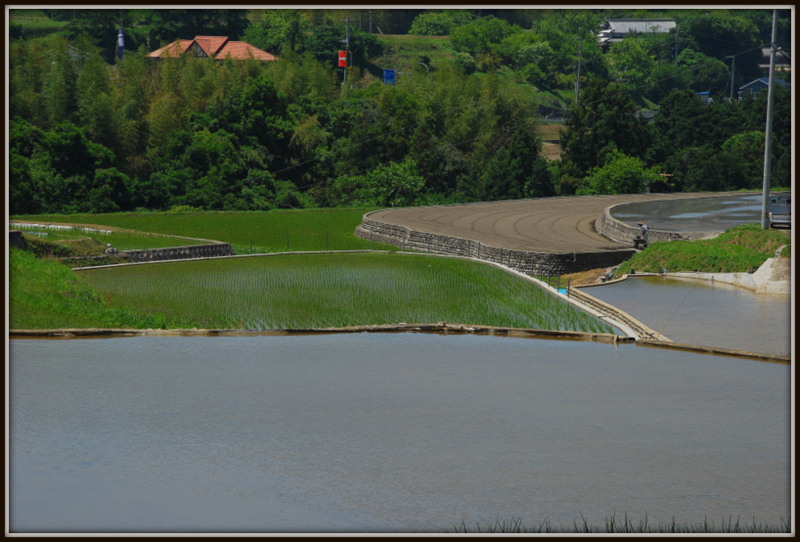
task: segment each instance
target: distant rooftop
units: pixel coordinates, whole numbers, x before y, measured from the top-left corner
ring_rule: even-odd
[[[277,57],[248,43],[241,41],[231,41],[227,36],[197,36],[193,39],[179,39],[148,54],[148,58],[174,58],[186,54],[198,57],[206,57],[216,59],[227,59],[242,60],[253,59],[263,61],[276,61]]]
[[[642,34],[651,33],[668,33],[671,29],[676,28],[676,22],[671,19],[609,19],[601,28],[598,38],[601,44],[621,42],[624,38],[632,33]]]

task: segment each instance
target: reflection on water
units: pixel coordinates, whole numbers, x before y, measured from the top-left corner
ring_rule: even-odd
[[[654,277],[635,277],[621,282],[585,289],[586,293],[624,310],[640,321],[674,341],[678,342],[773,354],[788,355],[791,349],[791,297],[787,295],[760,294],[724,283]]]
[[[652,229],[667,231],[724,231],[740,224],[761,222],[762,194],[748,194],[744,195],[723,197],[707,197],[695,199],[666,200],[625,204],[617,206],[612,210],[612,217],[632,225],[641,220],[645,220]]]
[[[790,366],[624,345],[470,336],[355,334],[281,337],[145,337],[96,340],[12,340],[10,347],[10,528],[17,531],[306,532],[443,532],[462,524],[484,527],[498,518],[519,518],[530,526],[548,518],[553,526],[587,522],[600,526],[613,514],[660,523],[736,520],[773,524],[789,519]]]

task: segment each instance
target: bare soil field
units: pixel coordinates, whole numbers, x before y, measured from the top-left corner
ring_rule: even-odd
[[[623,203],[694,198],[714,196],[729,196],[736,193],[676,193],[672,194],[646,194],[556,197],[454,205],[388,209],[369,214],[371,219],[390,224],[403,226],[415,231],[444,235],[477,241],[489,246],[548,253],[589,252],[612,251],[630,247],[612,241],[596,232],[594,224],[607,207]]]
[[[542,139],[542,146],[541,155],[548,160],[555,160],[560,159],[562,150],[560,144],[560,139],[565,130],[562,124],[553,123],[551,124],[542,124],[537,126],[537,135]]]

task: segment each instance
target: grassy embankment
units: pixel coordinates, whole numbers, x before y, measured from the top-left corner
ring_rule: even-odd
[[[112,328],[160,328],[166,323],[161,315],[144,315],[128,308],[106,302],[84,281],[79,278],[69,267],[54,260],[37,258],[33,253],[12,248],[9,252],[9,329],[87,328],[93,327]]]
[[[782,246],[791,244],[791,239],[787,231],[763,230],[756,224],[746,224],[733,228],[713,239],[706,240],[659,242],[653,243],[646,249],[619,266],[618,274],[630,273],[631,269],[641,272],[659,272],[663,269],[673,272],[750,272],[756,270]],[[788,245],[781,253],[781,257],[790,257],[791,249]]]
[[[55,21],[46,16],[42,10],[38,9],[9,9],[9,31],[12,38],[22,37],[27,39],[45,36],[52,34],[64,34],[68,21]]]

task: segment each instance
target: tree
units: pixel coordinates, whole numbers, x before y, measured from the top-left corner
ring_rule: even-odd
[[[453,28],[466,24],[471,21],[474,17],[468,10],[444,10],[442,11],[427,11],[418,15],[414,20],[408,32],[409,34],[422,35],[445,36],[449,35]]]
[[[117,109],[110,94],[109,67],[97,52],[88,55],[83,61],[83,65],[77,78],[76,89],[78,111],[77,120],[78,124],[84,127],[91,140],[115,151],[119,150],[119,145],[118,129],[121,124]]]
[[[644,91],[645,84],[650,78],[656,64],[655,58],[648,50],[645,41],[634,37],[628,37],[619,43],[613,44],[606,57],[609,65],[609,75],[616,81],[631,89],[635,89],[640,93]]]
[[[643,120],[638,118],[636,106],[626,91],[614,83],[607,83],[599,79],[594,79],[582,90],[578,105],[570,108],[565,126],[566,130],[561,142],[563,150],[562,158],[574,164],[576,175],[583,176],[596,166],[604,164],[607,153],[617,150],[630,156],[642,157],[649,144],[648,132]]]
[[[645,94],[649,100],[659,103],[674,90],[688,89],[693,82],[692,75],[690,71],[673,63],[660,62],[656,64],[653,69],[648,85],[648,89]]]
[[[73,115],[76,108],[76,82],[77,74],[76,63],[70,55],[69,46],[65,40],[55,40],[52,46],[51,56],[44,83],[43,92],[49,118],[50,126],[54,126],[59,123],[73,120]]]
[[[222,209],[225,196],[230,193],[238,191],[245,172],[241,159],[241,154],[237,152],[234,135],[222,130],[212,131],[204,128],[193,132],[175,131],[170,134],[169,143],[153,174],[162,186],[162,190],[170,194],[169,205],[189,205],[205,209]]]
[[[306,34],[311,28],[309,21],[304,17],[300,10],[294,9],[275,9],[263,11],[258,19],[249,25],[243,33],[242,40],[267,51],[283,55],[289,52],[298,52],[304,49]]]
[[[454,49],[459,52],[465,52],[474,55],[492,52],[493,46],[499,43],[507,36],[515,32],[515,27],[503,20],[493,17],[483,17],[475,20],[467,24],[451,29],[450,42]]]
[[[719,161],[724,161],[729,165],[729,169],[734,175],[730,182],[734,189],[747,188],[757,188],[762,185],[763,177],[764,151],[764,132],[755,130],[749,132],[733,135],[723,143],[721,155]]]
[[[114,212],[125,210],[131,210],[131,194],[132,182],[129,177],[115,168],[96,169],[91,185],[87,189],[85,195],[82,199],[82,207],[78,210],[95,213]]]
[[[554,63],[550,71],[543,72],[549,82],[549,87],[558,88],[573,88],[580,54],[582,78],[599,77],[603,78],[607,76],[607,63],[596,38],[596,32],[601,20],[599,15],[589,10],[557,10],[551,16],[535,21],[530,31],[537,37],[538,42],[547,43],[555,54]]]
[[[691,73],[691,88],[697,91],[721,92],[725,90],[728,83],[730,72],[728,67],[720,60],[689,49],[685,49],[679,53],[677,61],[678,66],[689,69]]]
[[[536,137],[534,123],[521,123],[514,128],[507,141],[493,155],[486,165],[480,178],[480,193],[476,199],[498,200],[503,199],[517,199],[525,197],[538,197],[553,196],[554,190],[551,177],[544,158],[540,156],[541,141]]]
[[[600,194],[633,194],[646,192],[648,187],[660,181],[660,169],[656,167],[648,168],[641,159],[628,156],[618,151],[614,150],[608,157],[604,165],[593,168],[584,182],[582,187],[578,189],[577,194],[581,195]]]
[[[381,166],[363,175],[343,176],[333,180],[330,196],[335,205],[399,207],[412,205],[424,187],[424,179],[417,174],[415,161],[407,159],[399,163],[394,162]]]
[[[710,57],[721,60],[726,57],[736,55],[736,67],[737,89],[741,81],[748,81],[758,76],[761,53],[758,29],[753,22],[744,17],[730,14],[727,10],[701,11],[689,10],[676,12],[676,20],[682,34],[695,43],[691,48]]]
[[[699,146],[684,147],[667,159],[663,167],[674,175],[674,181],[679,191],[691,192],[696,191],[721,191],[734,189],[730,181],[735,173],[727,162],[720,160],[718,151],[708,145],[697,145]]]

